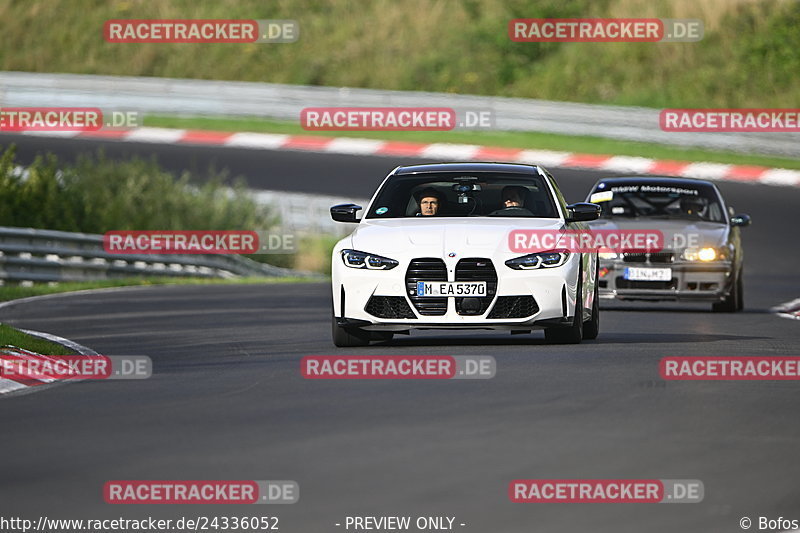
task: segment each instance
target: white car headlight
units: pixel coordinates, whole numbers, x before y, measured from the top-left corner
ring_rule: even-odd
[[[510,268],[520,270],[529,270],[543,268],[552,268],[561,266],[566,262],[570,254],[567,250],[552,250],[551,251],[535,253],[508,260],[504,263]]]
[[[341,256],[344,264],[350,268],[378,270],[389,270],[399,265],[398,261],[378,255],[350,249],[346,249],[341,251]]]

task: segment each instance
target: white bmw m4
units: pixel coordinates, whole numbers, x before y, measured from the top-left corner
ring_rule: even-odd
[[[357,214],[363,207],[348,203],[330,208],[335,221],[358,224],[353,232],[335,245],[332,258],[333,342],[338,347],[363,346],[372,341],[390,341],[394,334],[408,334],[413,329],[474,330],[504,330],[515,334],[544,329],[547,341],[555,343],[576,343],[597,337],[600,323],[597,301],[597,252],[575,252],[557,246],[523,254],[512,243],[512,234],[526,231],[555,235],[554,244],[566,231],[587,229],[585,222],[598,218],[600,207],[589,203],[567,205],[552,176],[540,166],[498,163],[440,163],[398,167],[385,178],[360,219]]]

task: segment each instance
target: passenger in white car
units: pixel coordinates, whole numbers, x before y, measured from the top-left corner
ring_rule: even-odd
[[[502,207],[494,212],[490,213],[490,216],[520,216],[531,217],[535,215],[524,206],[524,199],[528,191],[525,187],[509,185],[503,188],[501,194]]]

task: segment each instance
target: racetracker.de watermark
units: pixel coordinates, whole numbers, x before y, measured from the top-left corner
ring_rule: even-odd
[[[660,112],[659,123],[662,131],[673,132],[789,132],[796,133],[800,132],[800,109],[760,109],[756,108],[746,109],[727,109],[716,108],[712,109],[665,109]]]
[[[301,375],[307,379],[427,379],[431,380],[442,379],[490,379],[496,375],[496,359],[492,356],[329,356],[304,356],[301,361]]]
[[[81,355],[40,355],[32,356],[24,353],[16,354],[2,353],[0,357],[0,377],[15,380],[41,380],[46,381],[73,380],[86,380],[146,379],[152,376],[152,360],[147,356],[93,356],[89,357]]]
[[[754,380],[758,381],[769,380],[800,380],[800,357],[794,356],[766,357],[744,356],[711,356],[689,357],[676,356],[662,358],[659,364],[659,371],[663,380],[734,380],[739,381]]]
[[[104,250],[108,253],[119,254],[289,254],[296,252],[296,239],[294,234],[288,233],[257,231],[219,230],[200,230],[172,231],[145,230],[141,231],[110,231],[104,234],[103,239]]]
[[[104,128],[126,128],[137,127],[142,123],[139,113],[135,111],[119,110],[104,111],[95,107],[2,107],[0,111],[0,131],[22,132],[27,131],[49,131],[66,132],[71,131],[84,132],[98,131]]]
[[[291,43],[297,41],[300,35],[299,24],[293,20],[243,19],[236,20],[230,19],[112,19],[105,22],[103,28],[103,35],[106,42],[113,43],[263,43]]]
[[[661,251],[665,246],[664,234],[658,230],[609,230],[580,229],[576,230],[513,230],[508,233],[508,246],[510,251],[516,253],[533,253],[558,249],[574,253],[611,252],[636,252],[641,253]]]
[[[704,31],[704,23],[698,19],[621,18],[532,18],[528,19],[512,19],[508,25],[508,34],[511,40],[517,42],[694,42],[702,40]]]
[[[519,479],[511,481],[508,488],[509,499],[516,503],[700,503],[704,497],[704,485],[702,481],[693,479],[680,480],[676,479],[668,480],[646,479],[633,480],[627,479]]]
[[[457,109],[446,107],[311,107],[302,109],[300,116],[300,124],[306,131],[447,131],[455,129],[493,129],[495,125],[495,116],[493,110],[473,108]]]
[[[299,500],[299,485],[296,481],[235,480],[115,480],[106,482],[103,488],[103,496],[106,503],[111,504],[293,504]]]

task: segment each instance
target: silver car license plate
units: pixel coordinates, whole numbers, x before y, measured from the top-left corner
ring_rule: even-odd
[[[670,281],[672,278],[672,272],[671,268],[652,268],[630,267],[626,267],[624,273],[624,279],[634,281]]]

